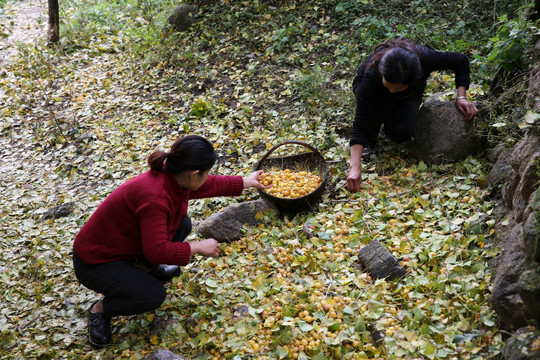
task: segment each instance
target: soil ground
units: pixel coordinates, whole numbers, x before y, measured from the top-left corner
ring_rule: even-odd
[[[18,52],[18,44],[31,44],[37,39],[47,36],[48,16],[46,3],[43,1],[22,1],[20,2],[8,3],[1,11],[0,16],[9,19],[9,21],[4,22],[8,24],[6,28],[1,29],[0,50],[0,66],[9,61],[14,61]]]

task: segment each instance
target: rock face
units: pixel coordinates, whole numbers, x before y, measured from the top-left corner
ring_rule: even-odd
[[[512,169],[509,163],[509,159],[512,149],[506,148],[501,142],[492,150],[487,152],[487,160],[494,164],[491,170],[486,177],[486,182],[490,185],[492,197],[499,197],[503,187],[508,180],[508,179],[512,174]]]
[[[531,326],[518,329],[509,340],[507,340],[505,348],[503,350],[503,355],[505,359],[514,360],[531,360],[540,359],[540,331]]]
[[[276,215],[280,215],[278,209],[268,200],[260,200],[252,201],[229,206],[223,211],[213,215],[199,225],[197,231],[204,237],[209,238],[213,238],[220,242],[236,241],[243,237],[242,229],[245,224],[253,226],[262,223],[259,215],[269,211]]]
[[[497,260],[491,301],[494,309],[498,314],[501,322],[512,328],[519,328],[527,325],[530,319],[540,320],[540,281],[535,282],[539,277],[537,273],[540,269],[540,227],[538,226],[540,218],[540,193],[538,189],[540,166],[540,137],[531,134],[522,139],[506,157],[506,161],[497,161],[488,176],[488,185],[500,195],[499,206],[501,210],[497,231],[502,251]],[[499,184],[497,176],[489,176],[493,173],[503,173],[507,174],[504,184]]]
[[[414,157],[427,163],[440,163],[457,161],[462,160],[479,149],[479,139],[476,132],[474,121],[465,122],[462,115],[456,107],[454,102],[440,100],[440,95],[434,95],[425,102],[420,108],[415,129],[415,136],[412,153]]]
[[[540,359],[540,281],[540,128],[538,122],[529,128],[527,134],[511,150],[499,145],[488,154],[488,159],[493,165],[486,179],[491,192],[491,198],[496,201],[497,220],[496,235],[501,252],[492,265],[495,273],[491,300],[492,306],[497,313],[502,327],[516,332],[506,341],[502,356],[507,360]],[[526,106],[538,112],[540,103],[540,41],[533,50],[534,65],[531,72]]]

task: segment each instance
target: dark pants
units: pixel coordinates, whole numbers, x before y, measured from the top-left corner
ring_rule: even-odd
[[[379,119],[381,119],[376,125],[376,134],[378,134],[383,123],[384,125],[384,132],[392,141],[399,142],[410,141],[414,135],[414,130],[419,109],[421,102],[419,99],[409,98],[407,99],[396,99],[391,107],[381,110]]]
[[[104,314],[110,317],[121,315],[133,315],[151,311],[159,307],[165,299],[166,291],[162,283],[147,272],[136,266],[138,260],[134,259],[121,260],[95,265],[89,265],[85,263],[73,251],[73,263],[76,276],[82,285],[103,295]],[[172,240],[174,242],[183,242],[191,231],[192,227],[189,217],[185,216]]]

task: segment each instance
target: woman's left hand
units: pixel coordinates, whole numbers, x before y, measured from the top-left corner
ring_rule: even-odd
[[[254,187],[260,189],[265,189],[270,187],[271,185],[266,186],[261,183],[259,179],[261,174],[263,173],[263,170],[259,170],[254,172],[249,176],[243,178],[244,184],[244,190],[245,188]]]
[[[466,99],[459,99],[456,101],[456,105],[459,111],[464,115],[464,119],[465,121],[469,121],[478,113],[478,109],[476,108],[475,104],[471,102]]]

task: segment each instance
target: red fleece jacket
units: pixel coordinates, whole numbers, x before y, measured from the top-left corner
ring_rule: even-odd
[[[87,264],[98,264],[123,259],[135,259],[142,255],[150,262],[155,264],[188,265],[191,255],[191,248],[188,242],[171,242],[183,217],[187,214],[188,200],[193,199],[220,196],[237,196],[243,192],[243,178],[239,176],[217,176],[209,175],[205,184],[195,192],[182,188],[170,172],[159,172],[150,170],[119,186],[101,203],[77,235],[73,247],[78,257]]]

